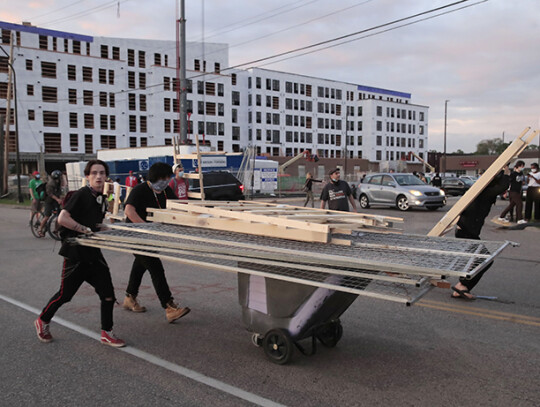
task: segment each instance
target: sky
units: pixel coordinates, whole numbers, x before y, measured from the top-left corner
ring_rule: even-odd
[[[443,151],[445,103],[447,107],[447,152],[475,152],[477,144],[483,140],[503,137],[506,142],[513,140],[527,127],[540,129],[540,0],[389,0],[186,0],[186,40],[225,43],[229,44],[229,63],[234,66],[368,29],[364,34],[349,37],[350,42],[294,58],[277,58],[243,67],[253,66],[411,93],[411,103],[429,107],[428,150]],[[175,40],[175,19],[178,0],[0,0],[0,20],[15,23],[27,21],[40,27],[94,36],[170,40]],[[459,4],[374,30],[370,29],[453,3]]]

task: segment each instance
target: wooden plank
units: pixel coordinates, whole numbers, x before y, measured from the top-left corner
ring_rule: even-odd
[[[527,127],[507,148],[492,164],[484,173],[458,201],[434,227],[428,234],[428,236],[440,236],[444,234],[448,228],[456,222],[461,214],[468,206],[486,187],[495,177],[504,166],[508,165],[511,160],[519,155],[534,138],[538,135],[539,131],[537,130],[524,139],[525,135],[529,132],[530,127]]]
[[[201,193],[188,191],[187,196],[189,197],[187,198],[199,199],[203,199],[202,195]]]
[[[330,237],[329,233],[324,233],[308,230],[302,230],[286,228],[279,226],[267,224],[256,224],[236,219],[228,219],[203,216],[197,216],[187,215],[177,211],[173,213],[167,210],[151,209],[149,207],[148,211],[150,215],[148,219],[157,222],[203,228],[234,232],[254,235],[271,237],[310,242],[326,243],[330,241]]]
[[[201,178],[201,174],[197,173],[187,173],[183,175],[184,180],[185,179],[199,179]]]
[[[217,217],[231,218],[260,223],[264,223],[304,230],[312,230],[314,231],[329,234],[329,228],[327,225],[315,224],[307,222],[291,220],[282,218],[270,217],[262,215],[255,215],[248,212],[236,212],[217,208],[199,207],[194,209],[189,207],[191,205],[179,205],[171,201],[170,207],[173,209],[178,209],[184,211],[195,211],[198,213],[204,213]]]

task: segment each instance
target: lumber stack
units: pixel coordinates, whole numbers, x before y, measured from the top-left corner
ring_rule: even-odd
[[[377,232],[401,232],[393,226],[404,221],[400,218],[309,208],[277,204],[248,201],[230,202],[216,201],[184,202],[168,200],[166,209],[149,209],[149,220],[162,223],[241,233],[252,235],[280,238],[308,242],[329,243],[347,245],[351,244],[350,236],[354,230],[367,230]]]

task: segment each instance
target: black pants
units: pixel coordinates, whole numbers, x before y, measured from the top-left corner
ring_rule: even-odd
[[[540,187],[532,187],[528,186],[526,197],[525,214],[525,219],[529,221],[532,219],[533,207],[534,205],[534,217],[536,221],[540,221]]]
[[[90,262],[76,261],[64,258],[60,289],[49,301],[41,313],[40,317],[45,323],[49,323],[59,308],[64,304],[70,301],[83,283],[86,282],[93,286],[101,301],[101,329],[108,331],[112,330],[113,324],[113,308],[115,299],[112,281],[109,269],[105,260],[102,256]]]
[[[518,221],[522,219],[522,209],[523,205],[522,203],[521,192],[511,191],[509,191],[509,201],[510,201],[508,205],[501,214],[499,217],[504,218],[508,212],[511,212],[515,205],[516,211],[516,221]]]
[[[476,274],[473,278],[469,279],[462,277],[459,278],[459,282],[466,287],[469,291],[473,289],[478,283],[486,271],[493,265],[493,261],[486,265],[486,266],[483,270]],[[480,240],[478,236],[472,236],[470,235],[462,229],[457,228],[455,233],[455,237],[458,238],[471,239]]]
[[[128,294],[137,297],[144,273],[148,270],[150,274],[153,285],[157,295],[163,308],[167,308],[167,304],[172,298],[171,293],[165,276],[165,272],[161,260],[158,258],[139,255],[135,255],[135,259],[133,263],[126,292]]]

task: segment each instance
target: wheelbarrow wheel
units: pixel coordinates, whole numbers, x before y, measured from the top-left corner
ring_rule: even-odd
[[[343,334],[343,328],[340,321],[334,321],[321,327],[317,332],[316,336],[323,345],[327,347],[331,348],[335,347],[341,338]]]
[[[263,348],[268,359],[274,363],[282,365],[289,362],[293,354],[294,344],[289,334],[282,329],[272,329],[264,336],[263,343]]]

